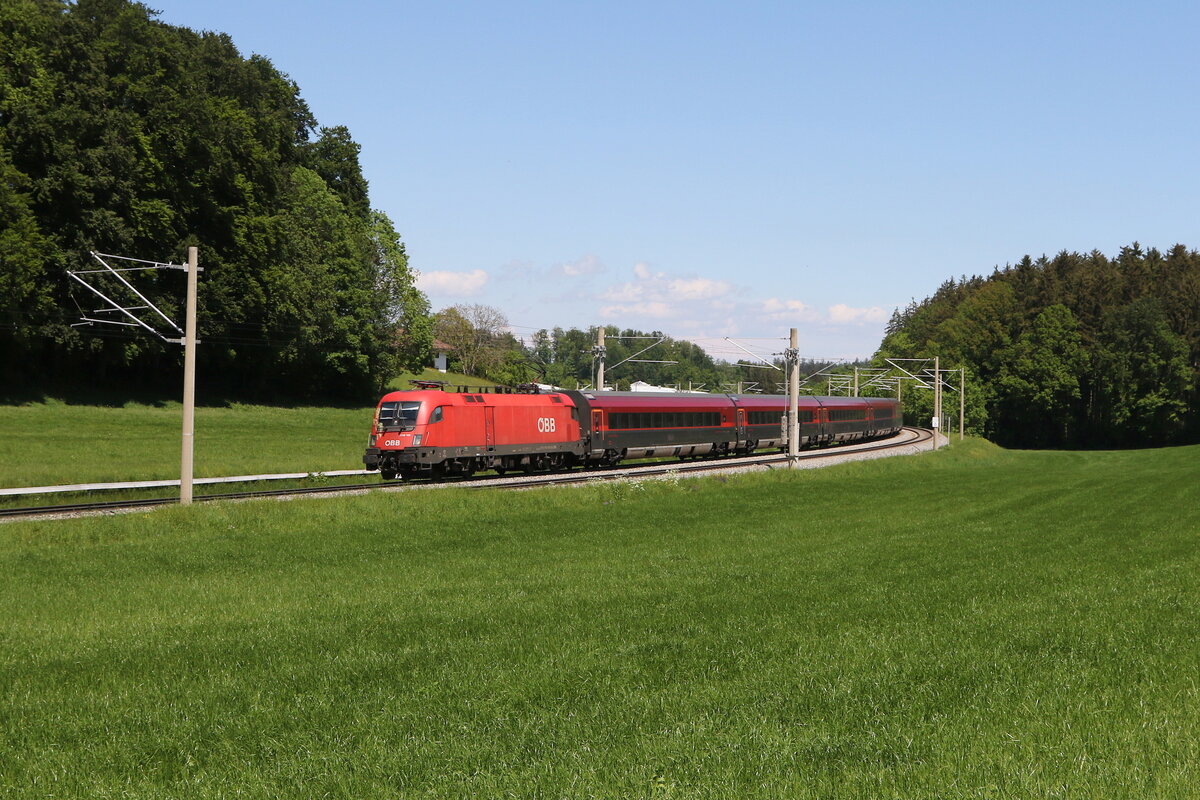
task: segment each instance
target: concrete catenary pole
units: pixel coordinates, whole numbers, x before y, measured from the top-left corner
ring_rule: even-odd
[[[940,374],[940,357],[935,356],[934,381],[934,405],[933,414],[934,442],[934,449],[939,448],[941,444],[940,439],[940,432],[942,423],[941,416],[941,397]]]
[[[606,331],[603,325],[597,329],[597,339],[596,352],[598,360],[597,382],[596,391],[604,391],[605,373],[605,357],[606,353],[605,346],[605,337]]]
[[[789,385],[788,450],[787,454],[789,467],[795,469],[799,467],[799,457],[800,427],[798,415],[799,378],[798,329],[790,328],[790,343],[786,359],[790,368]]]
[[[186,305],[183,410],[180,497],[181,504],[191,504],[193,496],[194,416],[195,371],[196,355],[196,318],[198,262],[197,247],[189,246],[188,253]]]
[[[960,369],[960,410],[959,425],[960,443],[964,438],[965,400],[965,366]]]

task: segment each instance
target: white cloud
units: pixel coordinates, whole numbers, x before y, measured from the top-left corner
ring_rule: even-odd
[[[605,303],[598,310],[600,317],[608,323],[643,328],[659,327],[665,319],[679,332],[690,330],[696,332],[710,331],[716,326],[729,333],[737,332],[735,318],[762,316],[758,304],[739,298],[745,289],[725,280],[692,275],[678,276],[654,270],[644,261],[633,265],[633,279],[622,283],[612,284],[599,293],[599,299]]]
[[[778,315],[791,313],[800,314],[807,310],[808,306],[801,301],[795,300],[782,300],[772,297],[763,302],[762,310],[767,314],[772,315]]]
[[[574,261],[558,265],[558,269],[563,274],[570,277],[577,277],[602,273],[607,271],[605,265],[595,256],[588,256]]]
[[[771,297],[761,303],[755,313],[760,314],[767,320],[792,324],[800,322],[813,322],[820,321],[821,315],[814,308],[799,300]]]
[[[622,284],[613,286],[604,291],[600,296],[601,299],[620,303],[630,303],[640,301],[645,293],[645,285],[629,282]]]
[[[659,319],[671,318],[676,315],[676,311],[672,305],[660,301],[638,302],[630,305],[616,305],[601,307],[600,314],[605,317],[614,317],[620,315],[637,315]]]
[[[797,300],[772,297],[762,302],[760,309],[762,315],[769,320],[780,321],[823,323],[834,325],[852,325],[859,326],[884,322],[888,319],[888,312],[877,306],[866,308],[856,308],[841,303],[830,306],[823,315],[819,310]]]
[[[835,324],[847,324],[860,325],[864,324],[886,322],[889,317],[889,313],[876,305],[869,308],[856,308],[841,304],[836,304],[828,308],[829,321]]]
[[[669,294],[673,297],[685,300],[700,300],[717,298],[729,294],[733,287],[725,281],[716,281],[705,278],[696,278],[694,279],[675,279],[668,282],[667,287]]]
[[[480,268],[469,272],[435,271],[422,272],[417,281],[417,287],[428,295],[433,296],[464,297],[478,295],[489,281],[489,274]]]
[[[633,303],[680,304],[697,301],[715,301],[732,293],[735,287],[726,281],[709,279],[704,277],[670,278],[664,273],[652,273],[646,264],[638,263],[633,267],[636,280],[612,286],[601,294],[601,299],[616,303]]]

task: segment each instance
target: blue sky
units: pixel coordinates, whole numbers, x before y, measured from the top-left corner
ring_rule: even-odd
[[[765,353],[795,325],[805,357],[872,354],[892,309],[931,294],[943,280],[1062,250],[1116,252],[1124,245],[1199,247],[1200,64],[1194,40],[1200,6],[1193,3],[920,3],[389,2],[274,0],[152,0],[165,23],[228,33],[244,55],[263,54],[294,80],[321,125],[346,125],[359,144],[373,204],[393,218],[435,309],[459,302],[492,304],[505,312],[518,336],[542,327],[614,324],[694,339],[716,356],[741,354],[721,341],[727,335]]]

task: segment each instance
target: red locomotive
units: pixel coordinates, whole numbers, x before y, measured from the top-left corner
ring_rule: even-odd
[[[577,465],[614,465],[627,458],[721,456],[783,446],[788,402],[785,396],[557,391],[548,393],[470,392],[425,388],[386,394],[378,405],[363,462],[368,470],[379,470],[383,479],[469,475],[489,468],[496,471],[562,469]],[[800,397],[800,443],[801,447],[889,436],[902,426],[898,402],[891,398]]]

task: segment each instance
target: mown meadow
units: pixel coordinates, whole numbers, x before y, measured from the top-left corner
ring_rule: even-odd
[[[970,440],[941,452],[813,470],[507,493],[456,488],[338,499],[210,504],[115,517],[0,524],[0,787],[11,797],[668,797],[923,798],[1194,797],[1200,778],[1200,448],[1120,452],[1010,452]]]
[[[179,478],[182,417],[182,405],[174,402],[103,405],[48,399],[42,402],[0,406],[0,488]],[[233,403],[222,405],[198,405],[195,414],[195,476],[206,477],[360,469],[374,407],[281,407]],[[393,380],[388,390],[411,389],[410,379],[437,380],[474,385],[491,385],[483,380],[429,369],[420,374],[406,373]]]
[[[45,403],[0,407],[0,487],[12,487],[179,478],[182,410],[180,404],[107,406],[75,405],[51,400]],[[282,408],[247,405],[196,408],[195,476],[202,477],[362,468],[361,459],[372,414],[370,409],[311,407]]]

